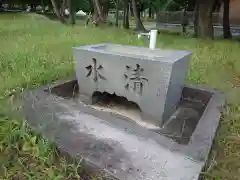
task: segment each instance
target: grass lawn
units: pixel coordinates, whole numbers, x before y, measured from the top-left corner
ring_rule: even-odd
[[[31,133],[24,122],[21,124],[17,117],[10,113],[6,105],[6,101],[10,101],[10,95],[21,91],[27,88],[37,87],[51,81],[74,74],[74,62],[72,58],[72,47],[81,45],[107,42],[136,45],[144,45],[144,42],[139,41],[134,34],[121,29],[107,28],[84,28],[80,25],[73,27],[62,25],[57,22],[51,21],[39,15],[16,14],[14,15],[0,15],[0,22],[0,105],[0,179],[18,179],[23,180],[27,179],[36,180],[78,179],[81,174],[77,173],[77,169],[83,169],[78,162],[69,163],[64,157],[60,156],[57,150],[45,140]],[[229,180],[240,179],[240,71],[240,45],[238,42],[222,41],[218,40],[214,41],[209,41],[186,38],[176,36],[160,35],[157,47],[183,49],[191,50],[193,54],[188,74],[187,83],[202,85],[209,87],[215,88],[225,93],[227,98],[227,104],[225,108],[215,143],[210,158],[209,165],[204,174],[206,179],[218,179]]]

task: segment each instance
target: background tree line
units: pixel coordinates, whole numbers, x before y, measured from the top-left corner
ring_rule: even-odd
[[[133,15],[136,29],[141,30],[145,30],[144,26],[141,19],[141,14],[144,10],[148,9],[149,18],[153,18],[153,14],[163,11],[183,11],[183,15],[187,11],[194,11],[194,33],[196,37],[209,38],[214,38],[214,31],[212,21],[212,13],[218,10],[222,4],[224,8],[223,15],[223,22],[224,38],[231,38],[231,35],[229,19],[229,6],[230,0],[0,0],[0,5],[4,3],[11,5],[16,4],[23,6],[30,5],[33,12],[37,6],[48,7],[49,9],[53,9],[54,12],[60,21],[65,24],[67,23],[66,18],[63,11],[67,8],[69,12],[69,21],[73,26],[76,22],[76,12],[81,9],[89,14],[89,18],[91,16],[95,25],[100,26],[103,24],[107,23],[108,13],[110,9],[116,9],[116,26],[118,26],[118,14],[119,10],[123,10],[123,27],[127,29],[129,28],[130,13]]]

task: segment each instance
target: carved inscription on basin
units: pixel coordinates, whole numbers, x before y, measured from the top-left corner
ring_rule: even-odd
[[[92,77],[94,81],[98,81],[99,77],[101,79],[107,80],[106,79],[103,75],[102,76],[100,70],[104,68],[103,67],[102,65],[97,65],[97,61],[94,57],[93,59],[92,57],[93,63],[85,67],[87,71],[86,77],[92,76]]]
[[[141,73],[145,70],[138,64],[137,63],[135,68],[133,68],[130,66],[126,65],[126,70],[128,71],[124,73],[124,76],[126,80],[126,84],[124,86],[127,91],[131,90],[139,94],[140,95],[142,95],[143,87],[148,81],[149,80],[145,77],[141,76]]]

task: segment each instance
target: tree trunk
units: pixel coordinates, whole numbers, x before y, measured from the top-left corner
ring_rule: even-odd
[[[52,5],[55,12],[55,13],[60,21],[60,22],[65,24],[66,22],[63,17],[62,15],[61,17],[60,11],[57,4],[55,0],[51,0]]]
[[[68,4],[69,14],[69,19],[71,24],[74,25],[76,22],[75,14],[76,15],[75,9],[73,4],[73,0],[68,0]]]
[[[93,0],[93,7],[94,11],[93,9],[92,19],[93,17],[93,22],[92,22],[96,27],[98,24],[98,16],[99,18],[97,10],[95,3],[95,0]]]
[[[199,3],[196,1],[194,12],[194,37],[198,37],[198,36],[199,32],[198,34],[199,24],[198,22],[199,18]]]
[[[91,8],[89,13],[86,19],[85,24],[85,26],[86,28],[89,23],[91,19],[92,23],[93,23],[94,8],[95,10],[94,6],[95,7],[91,0],[89,0],[89,4],[91,5]]]
[[[10,2],[8,5],[7,9],[11,9],[10,10],[13,8],[14,4],[11,4],[14,2]]]
[[[133,12],[132,11],[132,5],[131,0],[128,0],[129,4],[129,10],[128,8],[129,12],[127,13],[129,13],[129,17],[132,21]]]
[[[96,21],[97,25],[99,22],[101,24],[105,22],[103,11],[103,9],[101,5],[99,0],[94,0],[95,3],[94,4],[96,8],[95,9],[97,12],[96,11],[97,15],[96,13],[97,17],[96,16],[97,23]]]
[[[136,30],[141,30],[145,31],[145,29],[142,22],[140,18],[140,11],[137,7],[136,0],[132,0],[132,4],[134,19],[136,27]]]
[[[93,22],[97,27],[100,24],[104,24],[106,21],[107,16],[108,12],[108,1],[104,0],[93,0],[94,6],[94,11],[93,16],[94,22]]]
[[[53,6],[51,2],[48,4],[47,5],[48,9],[47,7],[47,12],[53,12],[54,14]]]
[[[43,13],[45,13],[45,5],[43,0],[41,0],[42,12]]]
[[[223,0],[223,4],[224,2],[223,7],[224,5],[223,9],[224,7],[223,16],[223,37],[226,39],[231,39],[232,37],[230,29],[230,25],[229,14],[229,6],[230,0]]]
[[[212,12],[214,1],[215,0],[199,0],[199,16],[198,20],[199,24],[199,37],[205,38],[209,38],[213,39],[214,35],[213,27],[212,22]]]
[[[125,0],[124,3],[124,13],[123,28],[125,29],[129,29],[129,0]]]
[[[182,13],[182,34],[185,34],[186,32],[186,28],[188,24],[187,10],[185,6]]]
[[[104,21],[106,21],[108,16],[109,8],[109,1],[107,0],[103,0],[102,5],[102,9],[104,16]]]
[[[63,17],[65,14],[65,4],[66,4],[65,0],[62,0],[60,10],[60,15]]]
[[[148,15],[149,19],[152,19],[152,9],[153,8],[149,7]]]
[[[30,6],[31,8],[30,12],[36,12],[36,5],[35,4],[31,4]]]
[[[219,3],[220,2],[223,0],[215,0],[213,1],[212,12],[214,12],[218,9]]]
[[[115,26],[118,27],[119,15],[119,0],[116,0],[116,12],[115,17],[116,19]]]

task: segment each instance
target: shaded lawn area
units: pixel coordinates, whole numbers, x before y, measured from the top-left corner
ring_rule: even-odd
[[[8,108],[5,103],[10,100],[9,95],[16,93],[28,88],[38,87],[42,84],[74,74],[74,62],[72,58],[72,47],[87,44],[91,44],[109,42],[122,44],[139,45],[144,45],[144,42],[139,41],[134,34],[121,29],[111,28],[94,28],[90,27],[86,28],[82,26],[69,27],[48,19],[39,15],[16,14],[14,15],[0,15],[0,22],[0,100],[0,175],[1,179],[12,179],[17,176],[21,179],[78,179],[81,174],[77,173],[77,169],[82,169],[78,162],[68,163],[66,159],[59,155],[58,151],[45,140],[31,133],[24,122],[20,123],[14,115],[9,113]],[[226,94],[227,100],[227,104],[224,110],[220,126],[209,161],[208,166],[204,173],[206,179],[222,179],[227,180],[240,179],[240,100],[240,44],[236,42],[224,41],[217,40],[213,41],[199,40],[174,36],[160,35],[158,41],[158,47],[191,50],[193,53],[187,79],[187,83],[196,84],[218,89]]]

